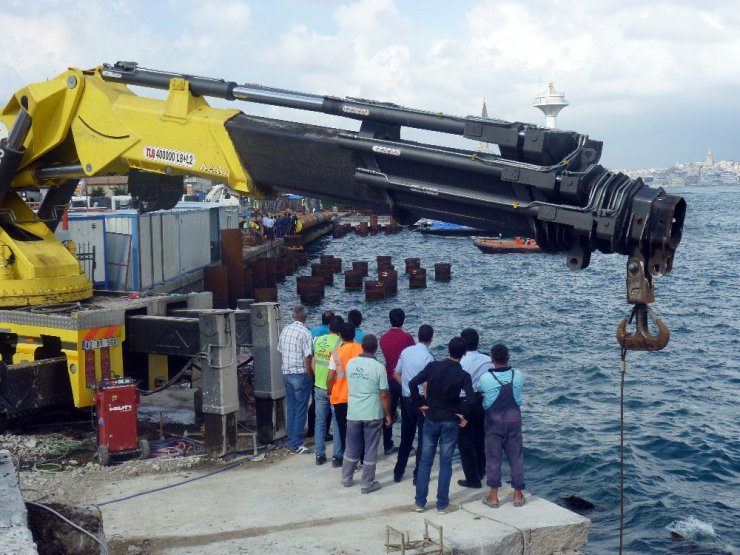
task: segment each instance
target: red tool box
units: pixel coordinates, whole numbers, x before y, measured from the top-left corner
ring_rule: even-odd
[[[131,455],[138,454],[142,460],[149,457],[149,445],[146,439],[138,440],[138,422],[137,411],[140,398],[134,381],[129,378],[116,378],[118,379],[103,380],[98,383],[94,399],[97,416],[98,444],[97,455],[99,463],[104,466],[110,465],[111,455]]]

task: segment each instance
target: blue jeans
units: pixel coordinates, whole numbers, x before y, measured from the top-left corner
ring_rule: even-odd
[[[445,509],[449,503],[449,488],[452,475],[452,460],[458,436],[459,426],[457,420],[444,421],[438,422],[425,419],[423,433],[423,442],[421,458],[417,480],[415,502],[417,506],[422,507],[426,505],[432,465],[436,454],[437,447],[439,443],[440,457],[436,509]]]
[[[327,420],[329,408],[329,399],[327,390],[318,387],[314,387],[315,421],[314,435],[315,441],[315,452],[316,456],[326,456],[326,449],[325,445],[327,428],[328,424]]]
[[[311,390],[313,386],[312,381],[306,373],[299,374],[283,374],[286,392],[287,414],[287,445],[291,450],[295,450],[303,445],[303,432],[306,421]]]

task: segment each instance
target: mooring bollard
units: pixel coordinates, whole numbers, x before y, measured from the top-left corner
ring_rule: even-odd
[[[389,269],[394,269],[392,262],[392,256],[377,256],[377,267],[378,271]]]
[[[451,263],[434,263],[435,277],[435,281],[451,281]]]
[[[420,258],[406,258],[405,261],[405,273],[409,274],[412,270],[420,268]]]
[[[278,302],[278,288],[254,288],[254,296],[255,302]]]
[[[426,269],[422,268],[418,268],[411,271],[409,275],[409,288],[426,288]]]
[[[378,281],[381,281],[384,285],[385,297],[397,295],[397,270],[383,270],[378,272]]]
[[[254,290],[253,269],[244,269],[243,274],[244,288],[243,297],[248,298],[254,298]]]
[[[383,282],[378,281],[370,280],[365,282],[365,297],[366,301],[373,301],[382,300],[385,296],[385,291]]]
[[[353,261],[352,263],[352,267],[354,271],[361,271],[363,276],[368,276],[369,274],[368,262],[366,261]]]
[[[345,284],[345,290],[350,291],[358,291],[362,290],[363,286],[363,275],[361,271],[353,270],[349,270],[344,272]]]

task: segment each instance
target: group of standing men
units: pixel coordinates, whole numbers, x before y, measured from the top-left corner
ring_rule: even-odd
[[[308,311],[300,304],[293,309],[293,322],[281,331],[278,349],[282,354],[288,414],[287,445],[294,454],[311,452],[303,444],[303,432],[311,397],[315,423],[309,418],[309,428],[314,428],[316,465],[327,463],[326,445],[329,417],[333,423],[332,466],[342,468],[342,485],[351,487],[357,467],[362,464],[361,493],[370,493],[382,487],[374,478],[380,437],[386,456],[398,452],[393,481],[402,481],[416,436],[417,442],[413,482],[416,488],[414,510],[421,513],[426,506],[431,471],[438,447],[440,460],[436,507],[440,514],[458,509],[449,503],[449,488],[452,476],[452,458],[457,445],[465,478],[457,481],[462,487],[481,488],[484,476],[490,489],[481,502],[491,507],[499,507],[498,490],[501,486],[501,459],[504,450],[510,463],[514,506],[524,505],[524,483],[522,449],[521,394],[523,379],[520,373],[510,368],[508,350],[504,344],[494,345],[490,357],[478,351],[479,336],[475,329],[467,328],[447,344],[448,358],[437,362],[429,349],[434,337],[433,327],[425,324],[419,328],[416,341],[403,327],[405,316],[403,309],[395,308],[388,313],[391,327],[379,338],[361,331],[362,314],[356,310],[350,311],[347,321],[329,311],[322,314],[322,325],[310,330],[305,326]],[[401,411],[401,440],[399,448],[393,444],[392,425],[399,403]],[[379,346],[383,354],[385,366],[375,358]]]

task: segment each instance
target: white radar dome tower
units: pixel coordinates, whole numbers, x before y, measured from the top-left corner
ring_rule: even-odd
[[[545,114],[546,118],[545,128],[556,128],[556,119],[559,112],[569,104],[565,99],[565,94],[556,92],[553,83],[549,82],[547,89],[545,94],[540,94],[536,96],[533,106],[539,109]]]

